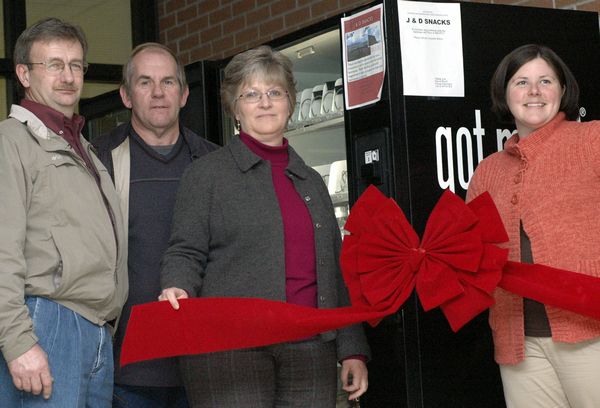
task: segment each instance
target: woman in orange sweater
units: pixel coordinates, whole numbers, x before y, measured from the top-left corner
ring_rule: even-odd
[[[550,48],[537,45],[525,45],[514,50],[502,60],[491,81],[492,108],[501,119],[513,120],[518,131],[504,144],[504,150],[488,157],[478,166],[471,181],[467,195],[467,201],[486,191],[491,194],[502,218],[510,239],[507,245],[510,260],[531,263],[537,263],[600,277],[600,147],[600,121],[577,123],[579,89],[575,79],[567,66]],[[494,338],[496,360],[500,365],[505,397],[508,407],[544,408],[549,407],[600,407],[600,321],[524,299],[498,288],[495,293],[496,303],[490,310],[490,324]]]

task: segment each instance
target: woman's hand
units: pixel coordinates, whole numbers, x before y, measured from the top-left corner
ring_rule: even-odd
[[[342,362],[342,367],[340,376],[343,384],[343,389],[351,395],[347,396],[349,400],[356,399],[366,392],[368,385],[368,371],[366,365],[362,360],[356,359],[347,359]],[[351,384],[347,383],[350,375],[352,379]]]
[[[158,298],[159,301],[163,301],[167,300],[175,310],[179,310],[179,304],[178,299],[185,299],[189,297],[186,291],[182,289],[174,287],[163,289],[161,293]]]

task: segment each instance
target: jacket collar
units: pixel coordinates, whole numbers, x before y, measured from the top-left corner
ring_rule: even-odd
[[[68,144],[66,140],[52,131],[36,116],[33,113],[19,105],[12,105],[9,117],[13,118],[25,125],[29,131],[36,139],[42,148],[47,151],[68,150]]]
[[[85,118],[75,113],[74,112],[71,118],[67,118],[63,113],[43,104],[27,99],[22,99],[19,105],[32,113],[44,123],[46,127],[50,129],[55,133],[69,139],[69,134],[73,137],[79,137],[85,124]],[[70,128],[72,132],[66,130]]]
[[[121,144],[131,133],[132,129],[130,120],[129,122],[120,125],[111,131],[110,136],[103,141],[108,144],[108,150],[112,150]],[[193,158],[199,157],[204,152],[200,152],[201,145],[200,138],[195,136],[192,131],[184,127],[180,121],[180,136],[183,135],[184,140],[188,147]]]
[[[255,154],[240,140],[239,136],[235,135],[228,144],[227,147],[240,171],[246,172],[263,161],[260,157]],[[308,176],[308,170],[304,162],[291,146],[288,146],[289,160],[288,167],[285,169],[290,173],[302,179],[306,179]]]
[[[179,126],[180,130],[180,135],[182,136],[190,151],[193,160],[199,157],[206,151],[201,151],[201,137],[197,136],[194,134],[180,122]]]

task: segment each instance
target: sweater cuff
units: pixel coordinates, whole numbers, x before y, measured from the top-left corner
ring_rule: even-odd
[[[353,355],[346,357],[339,361],[342,362],[347,360],[354,359],[359,360],[365,363],[367,362],[367,358],[365,355],[357,354],[358,355]]]

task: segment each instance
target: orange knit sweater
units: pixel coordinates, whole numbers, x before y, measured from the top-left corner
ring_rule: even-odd
[[[506,246],[509,250],[509,260],[520,261],[520,220],[531,241],[534,262],[590,275],[600,277],[600,121],[580,123],[566,120],[564,113],[559,113],[552,121],[522,140],[516,134],[506,142],[503,151],[491,155],[479,164],[470,183],[467,195],[467,202],[485,191],[490,193],[499,211],[510,239]],[[493,333],[495,348],[495,359],[500,364],[516,364],[524,359],[523,298],[498,288],[495,293],[496,304],[490,309],[490,324]],[[546,307],[554,341],[573,343],[583,341],[600,336],[600,321],[552,307]]]

